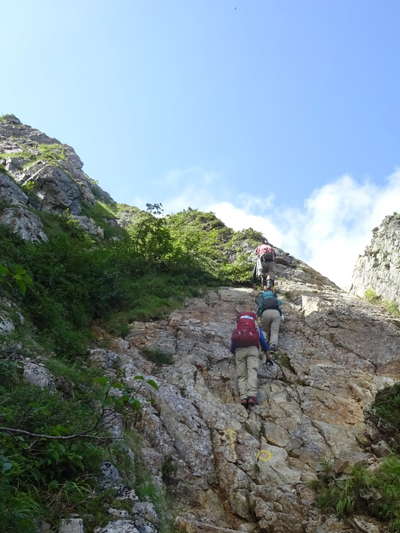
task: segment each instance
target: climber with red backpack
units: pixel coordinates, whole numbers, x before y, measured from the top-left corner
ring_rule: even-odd
[[[260,318],[261,325],[267,333],[270,346],[270,351],[273,352],[277,349],[280,325],[284,318],[281,307],[283,302],[277,297],[277,294],[273,287],[269,288],[265,286],[263,291],[258,294],[255,300],[257,307],[257,317]]]
[[[262,244],[256,247],[255,251],[257,258],[256,263],[253,270],[253,281],[256,282],[259,278],[264,286],[267,276],[273,279],[274,275],[274,264],[276,256],[275,250],[269,243],[267,239],[264,239]]]
[[[252,312],[246,312],[237,314],[236,326],[232,333],[231,340],[231,351],[235,356],[239,393],[242,406],[249,408],[257,404],[257,373],[260,361],[260,349],[266,353],[269,348],[268,343],[261,328],[258,327],[256,320],[256,314]]]

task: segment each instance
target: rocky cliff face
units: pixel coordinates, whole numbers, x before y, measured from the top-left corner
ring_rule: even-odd
[[[323,460],[332,460],[338,468],[363,460],[373,467],[378,462],[379,448],[365,422],[364,413],[378,390],[400,377],[400,322],[337,289],[334,285],[305,269],[281,266],[279,290],[284,295],[286,318],[281,331],[280,348],[273,366],[260,365],[258,404],[250,413],[240,405],[236,387],[234,358],[229,351],[229,341],[236,309],[252,309],[255,294],[251,289],[223,288],[187,302],[185,308],[174,312],[166,320],[148,323],[134,323],[126,340],[113,340],[110,350],[94,349],[91,358],[110,375],[122,373],[126,385],[132,387],[145,406],[136,427],[143,436],[143,454],[155,478],[168,487],[178,503],[174,511],[177,523],[187,532],[229,530],[280,533],[323,533],[357,531],[380,532],[379,525],[358,516],[352,525],[321,515],[313,505],[315,496],[308,483],[316,478]],[[143,391],[133,377],[138,374],[153,377],[160,385],[159,391]],[[173,362],[169,365],[158,365],[148,361],[146,354],[158,351],[168,354]],[[173,465],[165,476],[165,464]]]
[[[0,215],[0,223],[8,225],[25,240],[38,241],[48,240],[42,223],[35,210],[42,210],[53,213],[59,214],[68,212],[84,229],[97,235],[101,234],[100,230],[90,218],[82,214],[82,207],[95,204],[98,199],[112,205],[113,199],[82,171],[83,163],[71,147],[58,141],[31,127],[23,124],[13,115],[6,115],[0,119],[0,200],[6,204]]]
[[[373,234],[371,242],[357,261],[353,273],[351,292],[362,297],[367,289],[371,289],[378,295],[386,300],[393,301],[400,305],[400,214],[395,214],[385,217],[381,225],[373,230]]]

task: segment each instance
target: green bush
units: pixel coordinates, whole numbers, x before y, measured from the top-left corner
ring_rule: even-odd
[[[394,456],[385,458],[376,470],[368,470],[366,466],[360,464],[353,467],[351,473],[341,478],[334,475],[333,470],[325,469],[318,480],[312,484],[317,494],[317,504],[323,509],[334,512],[341,518],[354,514],[365,514],[376,518],[389,524],[390,530],[396,533],[400,532],[400,457]]]
[[[168,365],[173,364],[174,361],[172,355],[159,349],[146,348],[141,351],[146,359],[159,365]]]
[[[379,296],[373,289],[369,288],[364,292],[364,297],[368,302],[376,305],[380,305],[389,313],[396,317],[400,317],[400,312],[398,304],[396,302],[388,300],[384,300],[381,296]]]
[[[370,419],[377,427],[384,438],[396,452],[400,452],[400,384],[396,384],[394,385],[380,390],[376,395],[374,403],[371,406],[368,411],[368,415]]]
[[[14,532],[36,531],[37,520],[45,516],[48,520],[56,522],[61,514],[74,508],[77,512],[85,508],[82,494],[95,491],[100,463],[104,456],[104,451],[96,440],[79,438],[68,440],[56,440],[5,431],[4,427],[20,429],[36,434],[60,436],[92,431],[99,417],[96,401],[95,383],[86,391],[75,389],[74,396],[67,398],[54,390],[42,389],[22,381],[20,370],[16,362],[0,360],[0,427],[0,470],[2,474],[0,478],[0,532]]]
[[[369,303],[376,304],[381,302],[381,298],[373,289],[369,288],[365,291],[364,296],[364,297]]]
[[[183,254],[191,258],[192,262],[202,268],[211,276],[223,283],[244,283],[248,285],[251,281],[253,264],[249,257],[249,252],[257,246],[262,238],[262,234],[251,229],[235,232],[231,229],[226,227],[213,213],[204,213],[190,208],[179,213],[166,217],[166,222],[172,236],[174,245],[174,251],[176,255]]]
[[[169,232],[155,217],[148,215],[146,224],[119,239],[98,242],[85,233],[67,218],[44,214],[43,220],[50,237],[47,243],[35,244],[23,241],[4,227],[0,228],[0,255],[2,259],[0,282],[8,294],[19,303],[24,313],[36,328],[39,342],[48,349],[60,354],[74,357],[84,353],[91,337],[89,328],[94,320],[99,320],[106,325],[117,312],[120,318],[125,316],[131,320],[155,318],[160,317],[194,292],[196,287],[206,283],[211,277],[183,256],[176,257],[171,253],[172,247]]]
[[[390,301],[384,300],[383,302],[383,306],[387,312],[388,312],[394,316],[399,317],[400,315],[400,311],[398,306],[395,301]]]

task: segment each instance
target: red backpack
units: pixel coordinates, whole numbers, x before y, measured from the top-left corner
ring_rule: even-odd
[[[237,321],[236,327],[232,333],[232,341],[235,347],[245,347],[254,346],[259,347],[259,334],[258,329],[256,323],[256,314],[252,312],[247,313],[242,313],[238,316]]]

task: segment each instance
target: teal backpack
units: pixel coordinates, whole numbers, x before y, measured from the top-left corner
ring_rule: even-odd
[[[257,305],[257,315],[260,317],[264,310],[271,309],[275,309],[280,312],[279,304],[278,303],[278,299],[275,293],[271,290],[267,290],[260,293],[255,300]]]

